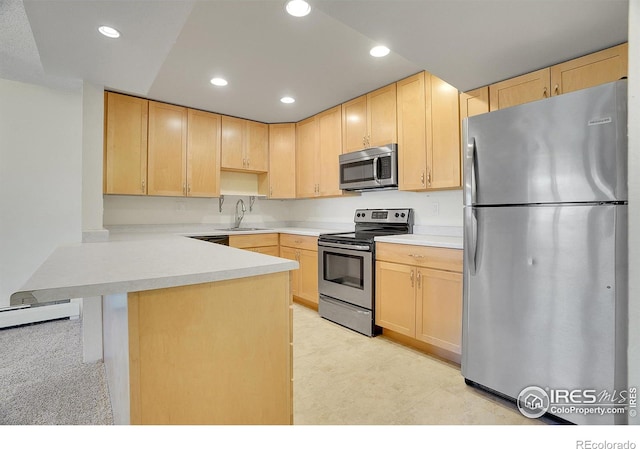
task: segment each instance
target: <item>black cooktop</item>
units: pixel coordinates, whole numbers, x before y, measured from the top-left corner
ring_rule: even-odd
[[[366,244],[373,243],[375,237],[388,235],[411,234],[413,231],[413,209],[357,209],[355,215],[355,232],[348,232],[325,234],[320,235],[319,240],[327,242],[341,242],[353,244],[361,243]]]

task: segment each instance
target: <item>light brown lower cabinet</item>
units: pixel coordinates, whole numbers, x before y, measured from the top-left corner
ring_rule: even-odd
[[[376,247],[376,324],[385,329],[446,351],[440,355],[457,362],[461,353],[462,307],[462,251],[454,249],[378,243]],[[455,357],[447,357],[451,353]]]
[[[258,234],[229,235],[229,246],[261,253],[278,256],[278,248],[279,240],[278,233],[262,233]]]
[[[106,296],[103,302],[104,338],[104,357],[115,424],[190,425],[236,425],[292,424],[292,314],[288,271],[264,275],[177,287]]]
[[[317,237],[304,236],[285,234],[280,234],[280,257],[298,261],[300,266],[298,270],[291,272],[291,289],[294,300],[307,306],[317,309],[318,301],[318,262]]]

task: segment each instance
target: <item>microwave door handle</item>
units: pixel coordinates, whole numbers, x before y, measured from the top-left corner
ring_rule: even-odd
[[[379,157],[377,156],[373,158],[373,180],[378,184],[380,184],[380,179],[379,181],[378,173]]]

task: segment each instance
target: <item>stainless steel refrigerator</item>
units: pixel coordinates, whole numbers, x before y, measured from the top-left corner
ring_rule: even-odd
[[[516,400],[525,387],[538,386],[559,404],[593,404],[593,392],[609,391],[619,396],[597,398],[602,403],[618,401],[627,388],[627,80],[620,81],[468,118],[463,121],[464,199],[464,276],[462,374],[468,383]],[[584,414],[584,408],[571,413],[560,413],[571,409],[554,407],[556,416],[577,424],[609,424],[626,422],[626,414]],[[580,391],[567,401],[565,391]]]

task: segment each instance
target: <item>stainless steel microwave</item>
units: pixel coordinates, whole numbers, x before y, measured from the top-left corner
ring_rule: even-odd
[[[397,144],[390,144],[385,146],[366,149],[339,155],[340,181],[340,189],[348,190],[392,189],[398,187],[398,179]]]

